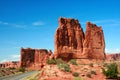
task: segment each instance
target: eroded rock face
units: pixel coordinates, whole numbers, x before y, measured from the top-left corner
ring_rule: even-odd
[[[46,62],[49,58],[51,56],[52,52],[45,49],[30,49],[32,48],[23,49],[22,47],[21,52],[21,67],[25,67],[25,68],[34,70],[42,68],[46,63]]]
[[[106,60],[111,61],[120,60],[120,53],[111,53],[113,54],[108,53],[107,55],[106,53]]]
[[[105,51],[104,53],[105,49],[105,44],[103,31],[101,27],[97,27],[96,25],[89,22],[87,22],[86,27],[85,39],[83,45],[83,54],[85,54],[88,58],[95,59],[105,59]]]
[[[67,18],[60,18],[59,21],[59,26],[55,34],[55,37],[54,42],[55,48],[54,57],[57,58],[59,57],[65,59],[78,58],[76,59],[80,58],[99,59],[105,59],[105,52],[104,54],[105,47],[104,36],[103,31],[101,27],[97,27],[96,25],[89,22],[87,23],[86,28],[86,32],[84,35],[83,29],[81,27],[79,22],[78,21],[78,20]]]
[[[84,35],[83,30],[80,25],[78,21],[78,20],[66,18],[60,18],[59,21],[59,26],[55,34],[55,56],[57,57],[68,58],[72,58],[74,53],[82,53],[83,49],[83,47]]]
[[[6,62],[0,63],[0,68],[19,68],[20,66],[20,62],[18,61],[8,61],[10,62]]]

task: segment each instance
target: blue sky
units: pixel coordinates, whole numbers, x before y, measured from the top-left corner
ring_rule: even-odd
[[[56,30],[58,26],[58,18],[61,17],[73,18],[78,19],[81,24],[81,25],[85,32],[85,26],[87,21],[90,21],[98,25],[98,26],[102,26],[104,33],[106,45],[106,52],[110,53],[115,52],[120,52],[120,43],[119,45],[120,39],[120,34],[119,36],[120,30],[120,0],[0,0],[0,62],[11,60],[19,60],[20,55],[20,49],[21,47],[25,48],[29,47],[34,48],[43,48],[50,49],[54,52],[54,35]]]

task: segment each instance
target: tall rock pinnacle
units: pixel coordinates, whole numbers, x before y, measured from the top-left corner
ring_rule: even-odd
[[[82,29],[80,24],[78,20],[67,18],[59,18],[59,26],[56,31],[54,41],[55,48],[54,55],[56,58],[59,57],[64,59],[79,58],[88,58],[99,59],[103,59],[105,58],[105,54],[104,52],[105,48],[104,35],[101,27],[97,27],[96,25],[89,22],[87,23],[86,28],[86,32],[84,35],[83,29]]]

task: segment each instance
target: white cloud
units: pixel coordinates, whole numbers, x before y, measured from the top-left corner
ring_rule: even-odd
[[[0,63],[9,61],[6,59],[4,59],[0,61]]]
[[[101,24],[101,26],[112,27],[120,26],[120,20],[118,19],[110,19],[106,20],[102,20],[90,21],[96,24]]]
[[[9,26],[12,27],[20,28],[24,28],[28,25],[23,25],[17,24],[6,22],[0,21],[0,24],[3,25]]]
[[[40,26],[45,25],[45,23],[41,21],[39,21],[33,22],[27,25],[23,24],[10,23],[8,22],[0,21],[0,25],[11,26],[9,27],[22,28],[28,28],[28,25],[30,29],[30,27],[33,28],[33,26]]]
[[[120,52],[120,49],[116,48],[116,52]]]
[[[12,60],[13,59],[20,58],[20,55],[11,55]]]
[[[120,53],[120,49],[118,48],[114,49],[116,48],[112,49],[114,48],[110,49],[105,49],[105,52],[108,53]]]
[[[16,54],[12,55],[11,55],[7,58],[0,61],[0,63],[4,62],[13,61],[20,61],[20,55]]]
[[[32,25],[35,26],[40,26],[45,25],[45,23],[41,21],[36,21],[38,22],[33,22]]]

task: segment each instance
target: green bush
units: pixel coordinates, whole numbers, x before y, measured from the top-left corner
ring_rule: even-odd
[[[66,72],[70,72],[71,70],[68,64],[64,63],[60,64],[58,64],[58,68],[61,70],[65,71]]]
[[[71,74],[75,77],[78,77],[79,75],[79,73],[75,72]]]
[[[118,73],[117,64],[116,63],[112,63],[107,66],[107,70],[106,71],[103,67],[102,70],[103,74],[108,78],[117,78],[118,76],[117,77]]]
[[[60,58],[59,58],[55,60],[57,64],[59,64],[66,63]]]
[[[75,77],[74,80],[86,80],[83,78],[79,77]]]
[[[79,77],[75,77],[74,80],[83,80]]]
[[[90,63],[89,66],[92,67],[93,67],[93,63]]]
[[[70,62],[72,65],[77,65],[76,59],[71,59]]]
[[[47,64],[56,64],[56,61],[53,59],[49,59],[47,62]]]
[[[89,78],[91,78],[91,74],[87,74],[85,75]]]
[[[91,71],[90,73],[96,75],[96,72],[95,71]]]
[[[21,72],[25,72],[25,68],[19,68],[18,71]]]

